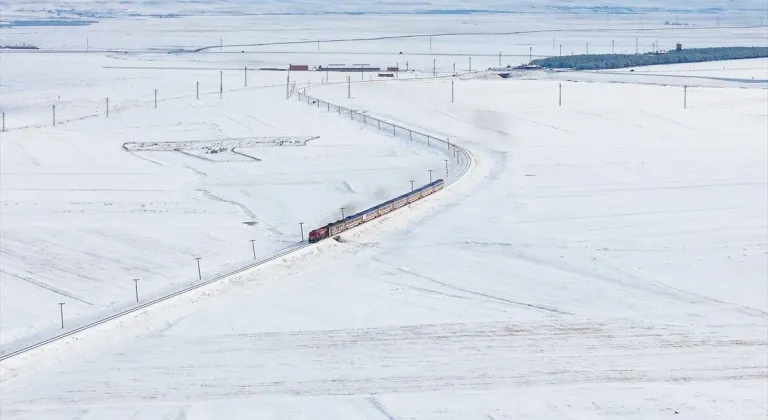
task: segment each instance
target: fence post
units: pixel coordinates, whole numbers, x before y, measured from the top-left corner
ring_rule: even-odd
[[[411,130],[407,130],[409,131],[409,135],[410,141],[413,141],[412,132]]]
[[[106,97],[106,116],[108,119],[109,115],[109,99],[110,98]]]
[[[430,141],[430,137],[428,136],[426,136],[429,148],[430,147],[431,147]]]
[[[393,125],[393,136],[396,136],[396,126]]]
[[[63,305],[65,305],[65,303],[61,302],[59,302],[60,310],[61,325],[61,329],[64,329],[64,324],[63,309]]]
[[[154,89],[154,107],[156,110],[157,106],[157,89]]]
[[[52,105],[52,119],[53,125],[55,128],[56,124],[56,104]]]
[[[379,120],[377,120],[378,126],[378,130],[381,130],[381,121]]]

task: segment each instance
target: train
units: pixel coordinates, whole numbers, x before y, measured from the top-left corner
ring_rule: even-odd
[[[370,221],[385,214],[389,213],[432,194],[440,190],[444,187],[444,179],[439,179],[417,189],[370,208],[331,223],[311,231],[308,240],[311,244],[324,239],[338,235],[342,232]]]

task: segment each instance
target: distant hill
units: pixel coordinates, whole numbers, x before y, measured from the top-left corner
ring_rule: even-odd
[[[557,69],[592,70],[611,69],[664,64],[685,63],[768,57],[768,47],[716,47],[712,48],[704,48],[676,50],[665,52],[655,52],[640,54],[590,54],[552,57],[534,60],[530,63],[544,68]]]

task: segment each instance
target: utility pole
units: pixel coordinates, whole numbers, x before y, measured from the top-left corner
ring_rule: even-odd
[[[586,54],[589,54],[589,42],[586,42]]]
[[[562,83],[559,83],[559,106],[562,106]]]
[[[246,65],[244,68],[244,87],[247,87],[248,85],[247,72],[248,70]]]
[[[344,210],[344,207],[342,207],[340,208],[342,216],[342,221],[345,217]]]
[[[454,82],[452,79],[451,84],[451,102],[454,103]]]
[[[411,192],[415,191],[414,190],[414,180],[410,180],[411,186]]]
[[[431,169],[427,170],[429,171],[429,182],[432,183],[432,174],[433,170]]]
[[[2,116],[2,128],[1,128],[4,133],[5,129],[5,114],[3,111]]]
[[[255,246],[255,240],[250,240],[252,247],[253,258],[254,260],[256,259]]]
[[[502,54],[503,53],[499,52],[499,62],[498,64],[500,68],[502,65]]]
[[[436,77],[436,59],[433,58],[433,77]]]
[[[612,40],[612,54],[615,54],[615,40]]]
[[[66,303],[60,302],[59,301],[60,311],[61,325],[61,329],[64,329],[64,324],[63,309],[63,305]]]
[[[105,110],[107,119],[109,116],[109,99],[110,98],[106,97],[106,105]]]
[[[560,44],[559,47],[559,56],[562,56],[562,44]]]
[[[223,93],[223,71],[220,71],[220,99],[222,99]]]
[[[472,58],[470,55],[469,60],[469,72],[471,72],[471,66]]]
[[[529,46],[529,64],[532,60],[532,46]]]
[[[135,294],[136,302],[139,302],[138,285],[139,278],[134,278],[133,280],[135,284]]]
[[[56,126],[56,104],[52,105],[52,122],[54,127]]]
[[[432,36],[430,36],[429,39],[429,48],[431,52],[432,49]]]
[[[448,161],[447,159],[443,160],[445,161],[446,174],[446,178],[447,178],[449,174],[448,165]]]
[[[201,272],[200,263],[201,258],[200,257],[196,257],[195,260],[197,261],[197,265],[199,277],[199,280],[202,280]]]
[[[86,41],[86,51],[89,51],[89,38],[87,38]]]
[[[288,71],[288,73],[286,83],[286,99],[289,99],[290,95],[290,87],[289,89],[290,83],[290,71]]]
[[[456,65],[454,61],[453,66],[453,74],[455,77],[456,73]]]
[[[685,85],[684,88],[684,109],[687,109],[687,85]]]
[[[347,76],[348,88],[348,98],[351,98],[351,77],[349,76]]]
[[[154,89],[154,108],[157,109],[157,89]]]
[[[304,241],[303,226],[304,222],[299,222],[301,234],[301,239],[302,243]]]
[[[196,99],[199,100],[199,81],[196,81]]]

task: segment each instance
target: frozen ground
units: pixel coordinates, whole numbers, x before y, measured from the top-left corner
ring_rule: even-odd
[[[721,81],[688,89],[688,109],[683,110],[680,87],[625,83],[634,76],[589,74],[590,83],[562,82],[550,74],[525,76],[530,80],[462,76],[455,81],[456,103],[450,103],[450,80],[355,83],[351,100],[344,85],[310,87],[313,95],[457,141],[473,153],[476,165],[466,179],[408,212],[275,265],[218,292],[158,310],[95,338],[74,341],[28,371],[26,366],[3,379],[0,418],[15,419],[293,418],[624,418],[751,419],[764,417],[768,403],[767,311],[768,269],[767,95],[764,85]],[[134,261],[158,264],[172,272],[165,256],[181,243],[199,246],[176,259],[193,280],[192,251],[236,250],[247,260],[253,228],[263,233],[260,250],[295,242],[295,219],[325,221],[344,200],[376,201],[378,187],[390,192],[443,157],[363,130],[333,114],[281,98],[283,87],[255,88],[195,99],[189,88],[199,76],[195,71],[149,70],[150,82],[135,74],[142,69],[120,69],[137,89],[119,89],[125,100],[144,100],[107,118],[95,117],[55,127],[18,128],[3,134],[2,166],[20,174],[2,177],[3,198],[24,210],[2,214],[3,229],[18,229],[17,238],[39,238],[61,229],[62,242],[82,244],[83,249],[120,250]],[[212,162],[178,152],[140,152],[134,157],[118,147],[128,141],[161,142],[250,137],[249,127],[262,136],[320,136],[303,146],[247,149],[263,161]],[[163,56],[149,65],[241,67],[240,55],[210,52],[200,56]],[[134,189],[148,184],[164,191],[73,198],[64,192],[29,193],[38,183],[46,188]],[[166,251],[108,244],[139,231],[143,236],[178,234],[181,241],[168,244]],[[139,219],[129,211],[151,201],[171,203],[180,210]],[[164,81],[182,98],[166,100],[155,111],[145,91]],[[97,105],[113,74],[97,62],[91,71],[105,76],[83,92]],[[706,31],[707,44],[744,44],[742,30]],[[483,66],[495,65],[497,45],[474,40],[455,47],[488,52]],[[245,226],[240,207],[210,199],[211,195],[247,206],[261,221],[254,227]],[[74,267],[116,271],[120,264],[91,258]],[[667,74],[719,77],[719,72],[670,67]],[[56,299],[12,289],[33,304],[55,305]],[[107,246],[81,231],[108,225]],[[122,203],[118,221],[101,209],[107,199]],[[281,75],[254,76],[253,85],[281,83]],[[31,204],[40,201],[60,222],[55,226]],[[30,125],[41,115],[31,100],[24,108]],[[422,44],[419,67],[429,71],[432,58]],[[336,52],[348,64],[360,62],[352,49]],[[131,296],[131,274],[127,271],[120,294]],[[128,55],[137,68],[155,55]],[[190,221],[184,213],[204,210],[210,215]],[[36,144],[35,165],[21,152]],[[757,60],[744,73],[754,75],[766,61]],[[80,220],[61,210],[88,210]],[[563,83],[563,107],[557,107],[558,83]],[[552,49],[548,35],[533,46]],[[532,28],[545,22],[516,17]],[[375,64],[390,65],[394,56],[382,56]],[[227,87],[242,81],[233,69]],[[217,83],[217,70],[203,73]],[[631,28],[618,35],[634,40]],[[46,31],[33,35],[52,39]]]
[[[133,278],[138,278],[141,300],[197,280],[195,257],[202,257],[202,274],[207,277],[253,260],[251,239],[260,258],[300,242],[300,221],[306,231],[340,217],[340,206],[352,211],[408,191],[411,179],[425,184],[428,167],[443,168],[444,154],[364,130],[333,115],[324,115],[305,105],[286,100],[284,83],[270,88],[283,74],[256,72],[250,76],[250,88],[204,95],[197,101],[194,94],[160,98],[157,110],[152,101],[112,101],[109,119],[105,114],[105,102],[90,110],[78,104],[78,91],[90,92],[55,76],[46,82],[41,73],[23,74],[34,55],[2,56],[5,81],[14,86],[4,98],[11,114],[25,122],[3,133],[0,148],[2,207],[0,328],[3,344],[58,325],[58,302],[64,302],[68,328],[79,322],[74,319],[120,308],[135,300]],[[59,125],[43,124],[33,107],[40,100],[23,88],[32,77],[40,88],[35,92],[47,94],[64,85],[58,111]],[[67,69],[100,87],[107,79],[88,79],[89,72],[105,58],[85,55]],[[134,97],[146,80],[128,77],[114,80],[110,90],[116,96]],[[166,92],[184,84],[194,89],[199,72],[179,72],[163,86]],[[153,151],[157,142],[173,143],[178,150]],[[54,66],[49,55],[37,60]],[[151,80],[161,82],[167,73]]]

